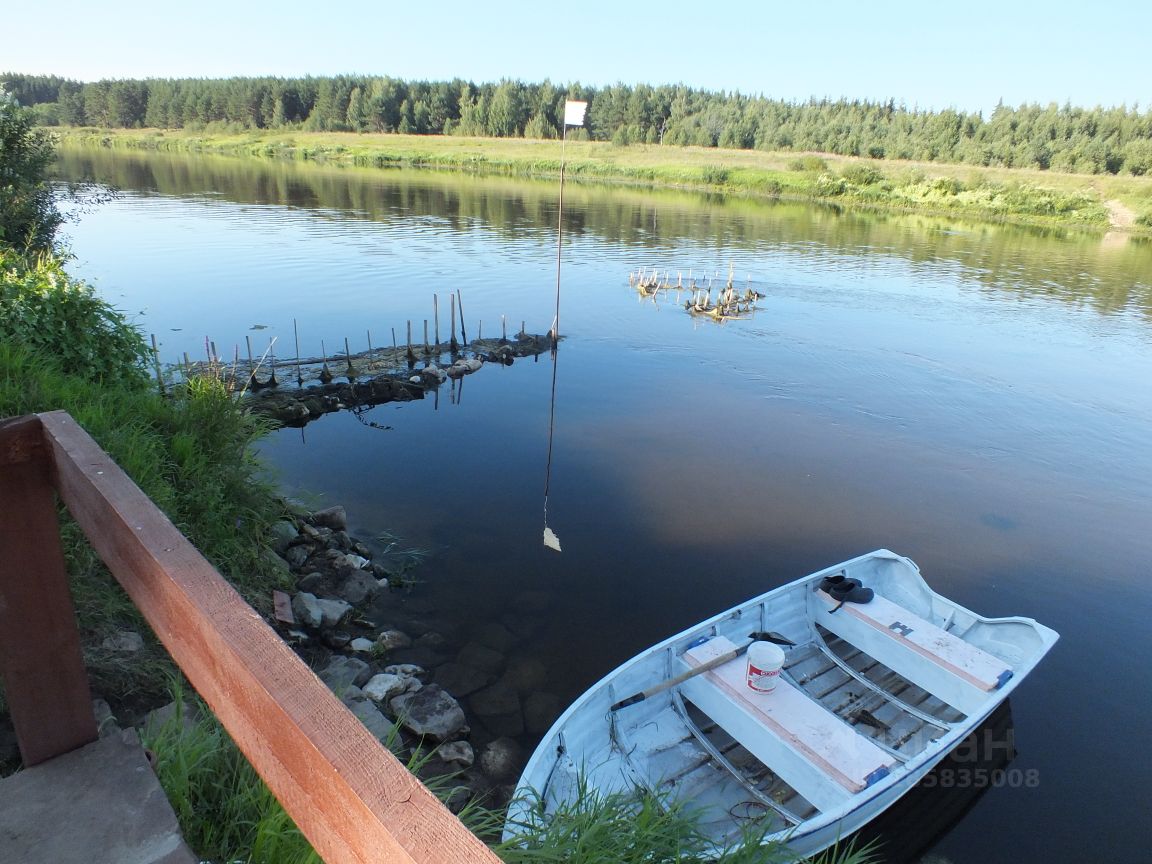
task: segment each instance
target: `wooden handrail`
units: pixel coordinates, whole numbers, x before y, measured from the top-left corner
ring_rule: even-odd
[[[53,487],[106,565],[133,600],[169,653],[327,864],[359,862],[495,862],[500,860],[478,839],[363,726],[67,413],[53,412],[0,423],[0,666],[24,760],[43,761],[96,738],[59,542]],[[44,675],[52,676],[52,694],[42,694]]]

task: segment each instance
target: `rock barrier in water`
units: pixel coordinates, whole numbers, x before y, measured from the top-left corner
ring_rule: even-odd
[[[348,409],[365,408],[390,402],[422,399],[446,381],[472,374],[489,364],[511,365],[517,359],[537,356],[555,347],[550,335],[520,334],[513,339],[475,339],[463,351],[453,350],[449,344],[430,346],[420,361],[404,348],[379,350],[327,358],[292,360],[273,366],[268,381],[258,381],[258,367],[237,369],[237,379],[247,375],[250,410],[283,426],[303,426],[327,413]],[[279,381],[276,369],[283,376],[285,368],[296,372],[296,386]],[[334,380],[329,361],[340,370],[341,381]],[[450,362],[441,365],[446,356]]]

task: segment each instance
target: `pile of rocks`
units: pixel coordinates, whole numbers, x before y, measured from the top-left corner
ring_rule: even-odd
[[[540,628],[536,620],[551,600],[546,594],[530,593],[516,599],[504,620],[482,622],[467,629],[436,618],[434,609],[405,590],[399,577],[380,561],[374,561],[371,547],[349,536],[344,508],[332,507],[275,525],[270,543],[280,563],[293,576],[298,590],[290,599],[279,597],[277,616],[283,636],[374,735],[389,746],[410,753],[418,748],[426,754],[417,771],[424,779],[455,773],[451,806],[462,806],[480,793],[489,805],[506,800],[531,748],[560,713],[560,699],[546,690],[548,670],[541,661],[518,650]]]

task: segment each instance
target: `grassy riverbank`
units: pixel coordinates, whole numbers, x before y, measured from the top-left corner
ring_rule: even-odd
[[[558,177],[563,153],[568,179],[698,189],[752,197],[777,197],[820,201],[899,212],[918,212],[1006,222],[1152,234],[1152,177],[1081,175],[1026,170],[878,160],[822,155],[651,145],[620,146],[601,142],[573,141],[563,145],[558,141],[381,134],[227,131],[207,132],[65,128],[57,130],[64,143],[141,150],[213,153],[267,159],[291,159],[383,168],[409,167],[543,177]]]

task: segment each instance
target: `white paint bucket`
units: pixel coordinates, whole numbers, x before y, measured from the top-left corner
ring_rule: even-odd
[[[762,693],[770,693],[775,689],[785,658],[785,653],[779,645],[765,641],[756,641],[751,644],[747,653],[747,682],[750,689]]]

